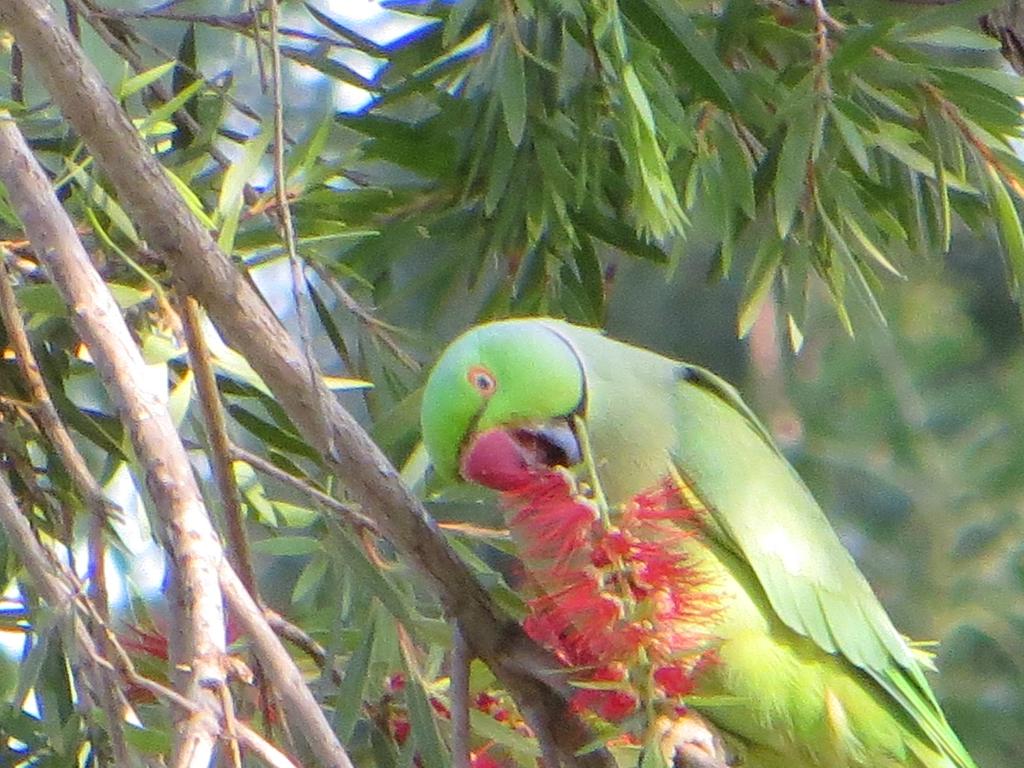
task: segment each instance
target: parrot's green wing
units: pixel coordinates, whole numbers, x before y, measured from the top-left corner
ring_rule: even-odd
[[[931,741],[960,768],[976,768],[974,763],[946,721],[910,647],[896,629],[822,511],[796,473],[780,453],[768,433],[731,386],[709,372],[693,366],[681,366],[677,398],[680,441],[673,452],[676,469],[711,515],[713,534],[748,563],[761,584],[774,611],[786,625],[832,654],[838,652],[873,678],[909,714]]]

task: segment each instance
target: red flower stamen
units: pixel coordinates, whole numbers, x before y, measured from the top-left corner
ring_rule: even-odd
[[[536,595],[527,602],[529,614],[523,625],[528,634],[557,654],[566,665],[575,669],[581,688],[573,698],[573,706],[612,721],[621,720],[636,710],[642,695],[673,698],[692,692],[696,674],[707,664],[709,637],[702,627],[717,608],[704,574],[689,561],[686,546],[697,531],[697,512],[686,505],[672,478],[631,498],[618,512],[615,525],[602,525],[596,505],[579,492],[574,480],[565,471],[538,469],[527,472],[529,480],[504,493],[505,504],[511,509],[510,530],[519,543],[528,585]],[[649,681],[632,679],[646,668]]]

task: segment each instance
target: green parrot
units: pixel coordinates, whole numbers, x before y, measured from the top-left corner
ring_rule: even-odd
[[[422,438],[439,480],[471,480],[502,489],[502,477],[469,470],[478,436],[502,431],[517,442],[523,462],[571,467],[587,457],[611,508],[671,477],[680,478],[704,512],[698,535],[689,539],[687,555],[712,575],[719,609],[708,615],[706,631],[714,640],[717,662],[695,678],[694,707],[726,736],[746,768],[977,768],[949,726],[924,675],[921,658],[900,635],[812,495],[733,387],[704,369],[607,338],[598,331],[547,318],[527,318],[483,324],[460,336],[441,356],[427,381],[422,408]]]

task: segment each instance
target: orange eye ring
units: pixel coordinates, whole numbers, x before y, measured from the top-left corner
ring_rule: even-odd
[[[485,397],[489,397],[494,394],[497,388],[497,380],[493,373],[486,367],[477,365],[470,368],[467,372],[467,379],[471,385]]]

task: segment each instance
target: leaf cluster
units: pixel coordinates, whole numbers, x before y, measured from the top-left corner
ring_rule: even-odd
[[[370,173],[394,191],[420,189],[422,206],[404,219],[431,235],[437,260],[482,269],[494,258],[502,269],[480,309],[484,315],[551,310],[589,321],[600,320],[611,253],[678,264],[689,247],[687,233],[709,233],[718,254],[708,277],[740,275],[746,287],[737,322],[741,335],[748,332],[763,300],[778,285],[783,297],[794,347],[800,347],[809,284],[823,281],[844,324],[853,331],[846,303],[853,296],[884,322],[876,295],[914,261],[947,251],[957,219],[978,230],[995,220],[1014,297],[1024,265],[1024,240],[1017,210],[1024,170],[1011,142],[1020,132],[1020,79],[1001,70],[997,43],[970,28],[983,4],[942,6],[909,16],[867,3],[829,5],[827,10],[731,0],[720,6],[686,6],[667,0],[522,0],[468,0],[455,4],[397,4],[424,19],[422,30],[388,50],[368,107],[337,119],[362,137],[358,157],[399,167]],[[384,239],[354,247],[341,258],[360,270],[392,245]]]

